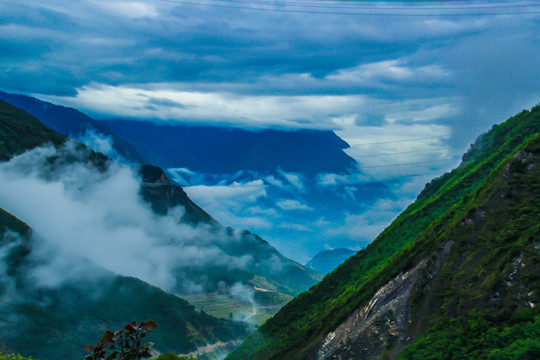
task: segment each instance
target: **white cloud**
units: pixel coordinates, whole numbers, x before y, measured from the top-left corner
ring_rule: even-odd
[[[133,276],[165,289],[185,290],[184,285],[191,287],[204,284],[177,283],[177,278],[174,274],[188,266],[203,267],[209,264],[217,264],[228,269],[244,269],[251,260],[250,256],[230,257],[217,247],[221,241],[233,241],[232,237],[214,233],[206,226],[193,227],[179,222],[185,210],[181,208],[172,209],[167,216],[159,216],[153,213],[149,205],[139,195],[140,183],[135,170],[123,165],[112,163],[102,172],[86,162],[63,160],[85,158],[74,143],[69,144],[58,151],[52,147],[38,148],[0,164],[0,203],[2,208],[23,220],[33,229],[33,239],[34,247],[31,255],[38,265],[32,269],[32,275],[42,286],[55,286],[66,280],[101,276],[105,273],[99,270],[96,265],[112,273],[128,276]],[[52,166],[48,159],[57,157],[57,162]]]
[[[323,230],[325,235],[333,237],[338,236],[343,236],[357,242],[360,246],[373,240],[405,209],[407,205],[414,200],[410,198],[403,198],[398,200],[381,199],[360,214],[347,214],[344,220],[341,224],[336,224]]]
[[[111,137],[98,132],[93,129],[87,129],[87,131],[80,137],[76,139],[78,141],[84,144],[94,151],[102,153],[106,155],[110,158],[116,161],[123,163],[129,163],[126,159],[118,153],[114,147],[114,143]]]
[[[96,5],[105,9],[116,15],[134,19],[149,17],[152,18],[158,16],[159,14],[155,6],[148,3],[143,2],[131,1],[91,1]]]
[[[294,189],[302,193],[306,191],[305,185],[304,182],[305,181],[302,175],[295,173],[288,173],[284,171],[280,170],[278,170],[279,174],[283,176],[289,183]]]
[[[348,184],[356,184],[372,180],[372,178],[368,176],[362,174],[358,171],[353,173],[347,174],[346,175],[342,174],[326,173],[318,174],[315,180],[319,185],[326,187],[336,186]]]
[[[185,190],[191,198],[196,199],[198,202],[207,206],[212,206],[216,203],[225,203],[234,204],[240,197],[244,203],[254,203],[261,197],[267,196],[265,186],[262,180],[255,180],[244,183],[234,182],[228,186],[225,185],[209,186],[202,185],[186,187]]]
[[[259,179],[243,183],[234,182],[230,185],[206,185],[188,186],[184,188],[189,197],[203,208],[218,221],[228,226],[251,229],[267,229],[272,227],[272,223],[267,218],[268,214],[259,207],[258,203],[260,199],[267,196],[266,187],[262,180]]]
[[[421,81],[436,80],[450,76],[449,71],[442,68],[438,65],[412,66],[407,66],[405,60],[385,60],[377,62],[361,64],[353,68],[344,69],[340,70],[333,74],[327,76],[327,80],[342,81],[350,83],[355,83],[372,86],[376,83],[381,83],[386,80],[403,81],[408,81],[413,80],[416,82]]]
[[[75,97],[67,97],[36,95],[41,99],[85,110],[92,114],[106,114],[112,116],[192,122],[203,122],[255,128],[267,127],[314,128],[332,128],[336,126],[329,120],[333,115],[345,111],[352,112],[360,109],[364,97],[360,95],[351,95],[331,96],[327,95],[295,96],[287,96],[243,95],[224,92],[206,92],[181,89],[186,85],[178,84],[162,83],[140,86],[116,86],[95,84],[79,88]]]
[[[382,179],[392,177],[416,175],[436,172],[454,165],[456,160],[452,152],[452,148],[445,142],[451,135],[449,126],[428,123],[424,124],[402,125],[397,123],[380,126],[351,126],[343,130],[336,131],[337,135],[342,137],[351,147],[344,151],[358,161],[360,170],[365,174],[375,178]],[[320,178],[321,183],[331,184],[332,177]]]
[[[313,211],[314,209],[296,200],[288,199],[285,200],[277,201],[276,204],[279,207],[284,210],[296,210]]]

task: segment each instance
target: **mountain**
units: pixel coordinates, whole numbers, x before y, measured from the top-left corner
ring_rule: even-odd
[[[321,273],[326,274],[330,272],[343,262],[348,258],[356,253],[355,251],[349,249],[343,248],[338,249],[325,250],[318,253],[306,264],[306,268],[312,269]]]
[[[353,239],[349,232],[330,232],[324,224],[333,221],[338,229],[347,226],[347,216],[363,213],[381,198],[396,199],[390,185],[363,175],[355,160],[345,153],[350,146],[332,131],[312,130],[281,130],[273,129],[247,130],[231,127],[196,126],[171,122],[167,123],[121,120],[99,120],[125,139],[153,164],[161,167],[172,180],[183,187],[190,197],[218,220],[236,228],[247,228],[267,239],[286,256],[299,260],[312,253],[312,249],[328,245],[336,248],[358,246],[369,239]]]
[[[191,201],[180,186],[171,183],[165,174],[160,168],[149,165],[142,165],[141,170],[143,181],[141,189],[141,194],[145,200],[151,204],[153,209],[157,214],[164,215],[179,205],[186,209],[181,221],[197,225],[206,224],[211,226],[211,233],[216,236],[215,246],[231,257],[238,258],[249,256],[249,260],[244,269],[237,269],[233,272],[217,264],[201,269],[197,267],[185,266],[182,271],[188,270],[191,279],[205,278],[205,293],[217,291],[220,283],[230,285],[240,281],[250,285],[262,299],[271,295],[280,299],[278,304],[282,304],[298,293],[307,289],[321,279],[321,274],[285,257],[281,254],[267,242],[258,236],[248,231],[236,231],[220,224],[203,210]],[[268,299],[262,301],[268,302]]]
[[[354,167],[355,161],[343,152],[349,145],[331,131],[300,130],[286,131],[266,129],[258,131],[251,131],[229,127],[225,128],[205,126],[171,125],[158,125],[152,122],[121,120],[101,120],[101,122],[127,140],[145,156],[151,163],[163,168],[187,168],[194,172],[216,174],[234,174],[240,171],[274,172],[277,167],[287,172],[301,172],[313,175],[323,172],[344,173],[349,168]]]
[[[246,340],[227,359],[409,359],[500,359],[537,358],[540,347],[540,319],[538,310],[540,262],[539,246],[540,228],[540,105],[509,119],[478,138],[465,155],[459,167],[430,182],[409,207],[369,245],[325,277],[322,281],[290,302]]]
[[[202,293],[213,291],[232,298],[236,296],[254,306],[258,304],[278,306],[320,279],[320,275],[284,257],[261,238],[248,232],[223,227],[189,199],[181,187],[170,182],[161,169],[148,165],[139,167],[137,172],[51,130],[27,113],[0,100],[0,165],[4,188],[15,185],[16,191],[3,191],[0,204],[0,301],[2,343],[12,350],[45,359],[54,357],[75,358],[82,356],[81,344],[96,342],[102,330],[120,328],[126,321],[152,319],[161,327],[152,334],[157,350],[188,353],[210,344],[223,351],[245,337],[249,330],[245,323],[216,318],[196,308],[177,295],[186,291],[186,286],[195,286]],[[120,269],[120,273],[140,273],[139,269],[148,268],[149,281],[171,280],[170,293],[132,276],[118,275],[112,269]],[[59,214],[75,220],[81,214],[86,225],[73,231],[63,227],[66,221],[51,214],[64,206],[67,211]],[[86,255],[83,250],[87,233],[94,234],[89,239],[98,253]],[[30,216],[19,219],[6,211],[8,207]],[[127,187],[133,190],[132,197],[115,197]],[[24,192],[31,193],[29,205],[20,204]],[[127,238],[120,237],[120,243],[113,242],[119,231],[128,233]],[[50,234],[64,236],[67,229],[67,235],[62,244]],[[29,221],[38,225],[33,230],[22,221]],[[42,195],[52,203],[39,203]],[[153,251],[161,254],[153,260]],[[106,211],[101,219],[99,211]],[[63,229],[56,232],[57,225]]]
[[[276,290],[289,296],[294,295],[307,289],[322,277],[319,273],[305,268],[299,264],[286,258],[265,241],[259,237],[246,231],[237,232],[230,228],[225,228],[192,201],[181,187],[171,182],[166,175],[160,168],[150,165],[141,165],[139,172],[142,181],[140,192],[144,200],[150,203],[155,213],[161,215],[167,215],[170,210],[180,206],[185,210],[181,220],[194,225],[205,224],[210,225],[218,247],[230,255],[236,257],[249,256],[251,260],[246,271],[236,271],[234,274],[218,265],[212,273],[210,284],[210,290],[216,290],[218,282],[223,281],[227,284],[236,281],[248,282],[254,284],[264,282],[262,288]],[[2,102],[2,130],[7,136],[2,145],[6,149],[0,148],[0,155],[5,159],[48,141],[57,146],[68,139],[56,133],[34,119],[30,118],[21,110]],[[14,98],[27,100],[40,106],[45,106],[40,100],[19,96]],[[209,277],[208,273],[202,274],[197,270],[193,270],[191,276],[196,277]],[[63,109],[71,113],[77,110],[47,104],[47,107]],[[88,152],[88,156],[93,158],[100,157],[100,153]],[[99,161],[102,167],[106,161],[103,156]],[[36,139],[33,138],[30,134],[35,134]],[[239,241],[233,237],[241,237]]]
[[[136,163],[147,163],[147,161],[140,155],[138,151],[127,142],[101,123],[75,109],[57,105],[37,99],[37,98],[16,94],[11,94],[0,91],[0,99],[12,105],[25,111],[38,119],[42,124],[63,135],[76,139],[82,139],[90,133],[94,133],[100,136],[110,138],[114,149],[123,157],[127,160]]]
[[[56,287],[38,286],[30,271],[42,265],[43,259],[36,258],[34,254],[40,247],[40,236],[34,233],[29,226],[11,214],[0,208],[0,236],[1,260],[0,311],[2,318],[0,329],[3,344],[13,351],[45,358],[61,357],[71,359],[80,358],[85,355],[80,344],[95,343],[105,328],[119,329],[127,321],[151,318],[157,322],[160,330],[155,332],[154,340],[159,342],[157,349],[162,352],[171,351],[179,353],[187,353],[209,343],[229,343],[244,338],[250,329],[244,324],[216,318],[197,310],[185,300],[135,278],[115,275],[93,263],[86,268],[97,275],[64,282]],[[29,149],[48,143],[60,146],[69,139],[49,129],[27,113],[0,100],[0,156],[4,161]],[[104,156],[86,149],[86,160],[98,168],[105,167],[109,160]],[[49,158],[49,162],[53,168],[63,161],[77,161],[81,159],[67,159]]]
[[[163,352],[187,353],[209,343],[227,343],[236,341],[246,336],[249,330],[244,324],[213,317],[197,310],[186,301],[138,279],[110,274],[98,276],[96,280],[86,279],[64,283],[59,288],[36,287],[28,275],[28,267],[34,265],[31,260],[33,248],[39,246],[32,237],[31,228],[0,208],[0,234],[2,241],[3,259],[8,264],[2,277],[0,311],[2,322],[0,329],[3,342],[13,351],[45,359],[61,358],[76,359],[85,356],[81,345],[97,342],[105,329],[119,329],[133,319],[153,319],[160,326],[152,335],[152,340],[157,343],[156,350]],[[96,266],[93,270],[98,274],[104,271]]]
[[[141,194],[144,200],[150,203],[154,212],[161,215],[167,215],[170,209],[181,206],[186,210],[182,217],[182,221],[197,225],[203,223],[210,224],[214,226],[220,225],[215,220],[191,200],[180,186],[172,184],[161,168],[151,165],[142,165],[140,168],[140,175],[142,179]]]
[[[0,136],[2,140],[0,143],[0,160],[4,161],[29,149],[34,148],[43,144],[49,142],[57,146],[65,142],[68,138],[63,136],[52,130],[38,121],[34,118],[28,116],[26,112],[0,100]]]
[[[313,247],[331,246],[336,248],[358,246],[371,240],[354,238],[347,232],[326,232],[324,224],[328,221],[347,227],[347,214],[359,214],[375,204],[380,198],[395,199],[390,185],[362,175],[355,160],[346,154],[349,145],[332,131],[301,130],[289,131],[267,129],[250,131],[232,127],[190,126],[181,124],[122,120],[95,120],[74,109],[56,105],[31,97],[0,92],[0,98],[28,112],[49,127],[121,162],[149,164],[162,168],[172,184],[179,184],[194,202],[219,221],[235,228],[246,228],[266,239],[288,257],[304,263],[306,254],[311,254]],[[208,195],[214,193],[222,198]]]

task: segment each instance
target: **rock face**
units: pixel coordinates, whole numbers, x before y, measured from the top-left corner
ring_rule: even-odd
[[[185,212],[182,217],[182,221],[195,225],[202,223],[214,225],[219,225],[214,219],[191,200],[180,186],[171,183],[161,168],[150,165],[142,165],[140,169],[140,174],[142,178],[141,194],[145,201],[149,202],[156,213],[162,215],[166,215],[170,209],[179,206],[185,207]]]
[[[441,269],[445,264],[455,242],[450,240],[440,246],[441,250],[422,260],[413,268],[405,273],[399,275],[379,289],[366,305],[360,307],[319,343],[307,358],[311,360],[340,359],[368,359],[395,358],[406,344],[412,343],[412,337],[423,328],[422,314],[439,307],[442,301],[436,290],[445,280],[446,274],[441,274]],[[513,155],[504,166],[497,181],[499,185],[484,199],[483,206],[488,210],[476,209],[457,224],[455,229],[449,237],[461,238],[466,240],[465,246],[460,249],[458,259],[451,267],[454,270],[470,261],[467,249],[473,248],[478,236],[484,232],[486,224],[495,212],[501,213],[508,212],[509,217],[513,215],[508,206],[509,199],[518,199],[523,196],[523,184],[516,181],[516,176],[520,174],[533,175],[537,168],[540,157],[523,150]],[[539,258],[536,250],[536,260],[525,259],[523,250],[507,262],[498,290],[491,292],[488,297],[474,300],[477,307],[489,307],[492,311],[506,305],[502,293],[512,294],[507,299],[525,308],[536,309],[536,298],[534,286],[524,284],[524,279],[533,273],[532,266]],[[459,312],[454,304],[447,309],[449,315],[458,316]],[[415,306],[415,295],[423,298],[422,306]],[[503,230],[507,219],[502,219],[496,222]],[[478,269],[479,274],[485,269]],[[529,245],[529,250],[534,246]]]
[[[425,266],[424,260],[413,269],[404,274],[400,275],[378,290],[368,304],[358,309],[334,331],[328,334],[324,340],[309,358],[315,360],[350,358],[356,356],[362,358],[370,358],[382,352],[391,344],[397,342],[402,343],[406,340],[404,333],[408,326],[409,316],[408,306],[412,290],[418,279],[420,270]]]
[[[309,360],[372,358],[378,358],[392,347],[394,351],[411,340],[408,335],[412,320],[410,311],[412,296],[420,280],[432,277],[440,268],[449,253],[454,243],[450,240],[438,254],[433,256],[429,259],[423,259],[412,269],[403,274],[400,274],[377,291],[367,304],[359,308],[337,327],[335,331],[329,332],[308,357]]]

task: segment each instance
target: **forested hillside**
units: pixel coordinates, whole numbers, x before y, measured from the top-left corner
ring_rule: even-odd
[[[154,319],[161,327],[152,335],[159,351],[174,351],[178,353],[186,353],[209,343],[234,341],[246,336],[250,329],[243,323],[215,318],[198,310],[186,301],[134,277],[120,276],[110,272],[84,258],[76,259],[85,270],[84,276],[76,280],[66,279],[57,284],[42,284],[35,270],[52,265],[58,257],[55,253],[58,249],[48,248],[46,257],[35,255],[49,245],[25,223],[0,207],[0,279],[0,331],[3,348],[44,359],[62,358],[75,359],[84,357],[83,344],[96,342],[105,328],[121,328],[126,321],[146,319]],[[0,100],[0,154],[4,160],[41,145],[51,144],[61,147],[68,139],[43,125],[30,115]],[[67,163],[85,162],[96,168],[107,168],[109,160],[101,154],[93,152],[78,144],[80,152],[73,153],[84,157],[64,158],[59,156],[47,158],[49,172],[45,171],[45,176],[54,177],[54,171]],[[46,282],[54,279],[58,274],[52,272],[42,275]],[[80,271],[74,267],[66,267],[66,275]],[[106,255],[107,249],[101,249]]]
[[[446,358],[461,358],[530,356],[538,350],[538,302],[539,247],[540,173],[540,105],[529,111],[524,111],[480,136],[464,156],[460,166],[429,183],[414,202],[365,249],[349,259],[308,292],[302,293],[262,326],[231,354],[227,359],[329,359],[354,356],[367,359],[374,358],[439,359],[443,350]]]

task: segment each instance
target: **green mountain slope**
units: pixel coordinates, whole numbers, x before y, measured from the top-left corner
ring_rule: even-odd
[[[63,282],[59,287],[48,287],[36,286],[34,279],[30,274],[36,263],[45,260],[33,258],[32,253],[40,241],[39,236],[35,237],[29,226],[0,207],[0,336],[4,348],[43,359],[56,358],[75,359],[85,357],[81,345],[97,342],[105,329],[118,329],[131,320],[154,319],[160,327],[151,335],[158,351],[165,352],[187,353],[207,344],[235,342],[247,336],[249,329],[245,324],[213,317],[200,311],[183,299],[135,278],[114,275],[96,265],[86,264],[87,269],[93,269],[87,278]],[[0,159],[6,160],[25,151],[44,144],[60,145],[69,139],[45,127],[38,120],[24,112],[0,100]],[[49,163],[53,169],[65,162],[87,161],[99,169],[107,168],[109,160],[103,155],[89,150],[80,145],[85,158],[50,158]],[[194,204],[190,203],[193,212],[205,221],[204,212]],[[186,196],[183,202],[191,201]]]
[[[426,358],[452,341],[452,331],[448,330],[445,339],[441,333],[450,325],[465,334],[468,326],[481,330],[489,327],[490,322],[503,330],[515,325],[528,334],[521,339],[535,339],[531,328],[538,330],[538,321],[534,322],[537,297],[538,249],[539,228],[538,163],[538,133],[540,129],[540,105],[529,111],[523,111],[480,137],[463,158],[462,164],[456,169],[432,181],[406,210],[365,249],[350,258],[311,289],[290,302],[231,354],[226,359],[271,359],[394,358],[400,354],[406,358]],[[503,293],[499,288],[514,267],[520,268],[522,263],[525,269]],[[484,354],[489,351],[505,351],[503,341],[491,348],[478,342],[471,345]],[[518,288],[529,296],[525,302]],[[447,353],[442,358],[461,358]],[[489,302],[490,298],[498,299],[494,306]],[[416,356],[422,350],[425,357]],[[466,345],[464,351],[473,351]]]
[[[4,161],[9,159],[13,156],[48,142],[54,145],[59,145],[67,140],[67,137],[59,134],[42,124],[35,118],[23,111],[1,100],[0,101],[0,161]]]
[[[0,289],[0,333],[5,344],[14,351],[44,359],[62,358],[75,359],[84,357],[82,345],[97,342],[105,329],[118,329],[131,320],[152,319],[160,325],[151,336],[156,345],[156,351],[186,353],[209,343],[234,341],[245,337],[249,330],[244,324],[216,318],[198,311],[186,301],[135,278],[119,276],[105,272],[95,265],[95,278],[66,282],[59,287],[51,288],[36,287],[27,273],[32,264],[30,257],[36,241],[31,237],[31,231],[25,224],[0,208],[0,234],[3,263],[7,264],[5,274],[1,274],[2,282]]]

